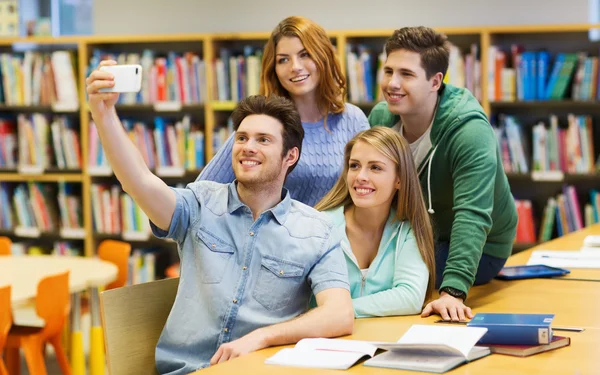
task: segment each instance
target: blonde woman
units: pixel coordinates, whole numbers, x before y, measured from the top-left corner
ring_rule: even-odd
[[[374,127],[355,136],[345,147],[343,172],[333,188],[315,207],[329,215],[342,238],[341,244],[346,258],[355,316],[362,317],[417,314],[421,312],[424,302],[430,298],[435,284],[435,261],[432,229],[426,209],[410,149],[403,137],[394,130],[383,127]]]
[[[334,47],[324,29],[309,19],[293,15],[281,21],[274,29],[264,49],[262,64],[260,93],[265,96],[276,95],[291,99],[300,115],[305,134],[302,146],[302,156],[294,170],[289,173],[284,185],[289,191],[292,198],[313,207],[333,186],[339,175],[345,145],[356,133],[369,128],[367,117],[358,107],[344,102],[345,92],[345,78],[341,70]],[[231,161],[231,150],[233,143],[232,135],[199,176],[199,180],[208,180],[226,183],[233,181],[234,177]]]

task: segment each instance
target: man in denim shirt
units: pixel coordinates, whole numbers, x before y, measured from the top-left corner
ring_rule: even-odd
[[[299,116],[291,102],[283,98],[254,96],[241,102],[231,116],[237,133],[231,157],[237,181],[227,184],[202,181],[189,184],[185,189],[174,189],[152,174],[122,128],[114,107],[118,94],[98,92],[99,88],[112,87],[114,78],[109,73],[95,70],[87,80],[90,108],[107,156],[123,188],[149,216],[153,231],[159,237],[173,238],[177,241],[181,263],[181,276],[177,297],[156,349],[157,370],[163,374],[184,374],[269,346],[293,343],[304,337],[332,337],[351,333],[353,328],[353,310],[349,291],[345,261],[331,223],[319,212],[292,199],[283,187],[284,180],[299,159],[304,132]],[[306,313],[310,297],[314,292],[318,307]]]

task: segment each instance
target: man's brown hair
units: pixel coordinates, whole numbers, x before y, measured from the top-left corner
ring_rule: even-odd
[[[301,154],[304,131],[299,114],[294,104],[291,100],[275,95],[267,97],[260,95],[252,95],[242,100],[236,107],[231,116],[234,128],[237,131],[242,121],[247,117],[251,115],[266,115],[276,119],[282,124],[282,131],[283,145],[282,156],[286,155],[288,151],[296,147],[298,148],[298,160]],[[288,175],[294,169],[298,161],[286,171]]]
[[[421,60],[421,64],[426,73],[426,78],[429,79],[439,71],[445,76],[449,63],[449,44],[446,35],[439,33],[428,27],[421,26],[417,27],[405,27],[394,31],[393,35],[386,41],[385,47],[386,55],[398,50],[403,49],[420,54]]]

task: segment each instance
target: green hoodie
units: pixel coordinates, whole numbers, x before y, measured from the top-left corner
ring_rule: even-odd
[[[423,162],[417,167],[426,205],[431,215],[436,241],[450,242],[449,253],[441,287],[451,286],[467,293],[474,282],[482,252],[498,258],[507,258],[511,253],[516,232],[517,218],[516,208],[502,164],[501,157],[495,134],[480,104],[468,90],[446,84],[439,90],[441,95],[430,135],[432,146]],[[390,113],[386,102],[381,102],[374,107],[369,116],[370,125],[392,127],[400,120],[400,116]]]

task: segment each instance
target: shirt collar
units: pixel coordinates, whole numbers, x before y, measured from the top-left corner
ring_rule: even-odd
[[[284,223],[291,208],[292,199],[291,199],[289,191],[284,186],[282,189],[282,199],[278,204],[264,212],[270,212],[278,222],[281,226]],[[235,180],[229,184],[228,199],[227,206],[229,215],[240,209],[247,206],[240,200],[237,190],[237,180]]]

